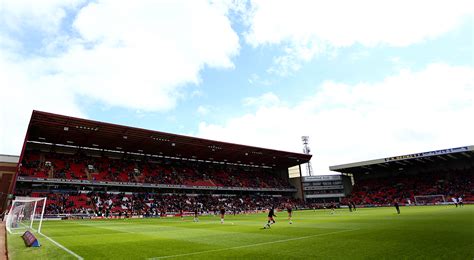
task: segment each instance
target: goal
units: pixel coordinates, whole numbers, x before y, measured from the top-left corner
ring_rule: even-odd
[[[414,196],[416,206],[417,205],[431,205],[444,204],[446,203],[445,196],[443,195],[420,195],[418,196]]]
[[[13,234],[17,234],[22,233],[27,230],[32,230],[41,233],[41,227],[43,219],[44,212],[46,205],[46,198],[20,197],[15,197],[17,198],[13,201],[6,220],[6,228],[9,233]]]

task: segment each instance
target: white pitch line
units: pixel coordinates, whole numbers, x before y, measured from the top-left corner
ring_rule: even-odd
[[[346,232],[349,232],[358,230],[360,229],[352,229],[350,230],[346,230],[331,232],[306,236],[286,239],[274,241],[260,243],[247,245],[232,247],[218,249],[208,250],[190,253],[172,255],[157,257],[149,258],[149,260],[156,260],[160,259],[173,258],[177,257],[186,256],[216,252],[230,250],[259,246],[263,245],[279,243],[297,240],[328,235]]]
[[[75,253],[62,245],[57,242],[51,238],[41,233],[38,234],[40,234],[47,239],[60,248],[67,252],[75,257],[80,260],[83,260],[84,258]]]

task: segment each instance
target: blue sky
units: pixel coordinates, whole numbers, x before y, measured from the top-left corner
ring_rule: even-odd
[[[88,1],[81,0],[17,1],[0,0],[0,89],[7,101],[0,104],[0,153],[18,154],[32,109],[157,130],[297,152],[301,151],[301,135],[308,135],[315,155],[312,164],[318,174],[328,173],[329,165],[422,151],[474,144],[474,123],[469,119],[474,113],[474,40],[473,4],[468,1],[428,2],[397,1],[380,3],[376,1],[345,2],[293,1]]]

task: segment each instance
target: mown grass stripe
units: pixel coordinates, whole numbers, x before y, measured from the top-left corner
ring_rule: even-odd
[[[254,243],[254,244],[238,246],[225,248],[209,250],[195,252],[182,254],[171,255],[165,256],[148,258],[151,260],[154,260],[179,257],[195,255],[222,251],[239,249],[265,245],[279,243],[305,239],[313,237],[317,237],[334,234],[355,231],[360,229],[352,229],[350,230],[344,230],[312,235],[299,237],[279,240],[259,243]]]
[[[75,253],[69,249],[65,247],[51,238],[42,233],[38,233],[47,239],[60,248],[67,252],[75,257],[80,260],[83,260],[84,258]]]

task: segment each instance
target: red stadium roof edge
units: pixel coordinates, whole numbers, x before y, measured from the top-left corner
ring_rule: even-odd
[[[244,164],[282,168],[286,168],[308,162],[312,155],[282,151],[270,149],[211,140],[138,128],[56,114],[33,110],[24,142],[39,142],[120,151],[184,158]]]

